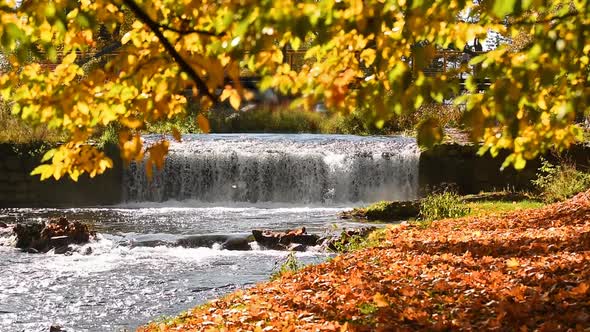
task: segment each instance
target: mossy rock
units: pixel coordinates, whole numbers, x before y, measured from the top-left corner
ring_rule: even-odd
[[[421,204],[419,200],[415,200],[413,201],[382,201],[364,208],[356,208],[351,211],[347,211],[340,214],[340,217],[344,219],[364,219],[374,221],[391,221],[406,220],[412,218],[417,218],[420,212],[420,208]]]

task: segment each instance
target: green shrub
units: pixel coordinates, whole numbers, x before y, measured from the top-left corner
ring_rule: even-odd
[[[448,218],[456,218],[465,216],[470,213],[470,209],[459,195],[453,192],[445,191],[441,193],[434,193],[429,195],[422,200],[420,210],[420,219],[426,221],[430,221]]]
[[[359,235],[347,236],[343,235],[340,239],[334,242],[334,252],[339,253],[351,252],[360,250],[366,248],[369,244],[367,238]]]
[[[279,279],[284,273],[291,272],[295,272],[303,268],[304,264],[300,263],[295,254],[295,252],[290,252],[286,257],[284,261],[278,267],[274,269],[274,271],[271,276],[271,280]]]
[[[338,113],[306,111],[302,109],[293,109],[285,105],[280,106],[266,106],[255,107],[246,111],[238,111],[222,106],[210,111],[208,115],[212,132],[219,133],[251,132],[262,133],[312,133],[335,134],[370,135],[391,134],[400,130],[396,118],[383,122],[379,128],[376,115],[367,111],[356,111],[346,115]]]
[[[215,133],[246,133],[250,132],[261,133],[321,133],[320,126],[325,119],[326,115],[321,113],[298,110],[293,110],[286,108],[276,108],[268,107],[256,108],[245,111],[236,111],[227,107],[219,107],[208,112],[208,117],[211,127],[211,131]]]
[[[565,161],[558,165],[554,165],[546,160],[543,160],[541,166],[538,170],[537,177],[533,182],[539,191],[542,199],[546,202],[551,202],[562,201],[590,188],[590,174],[577,170],[572,163]]]
[[[420,203],[417,201],[380,201],[369,206],[360,211],[367,220],[379,220],[383,221],[404,220],[418,217],[420,207]]]
[[[119,140],[119,125],[116,123],[112,123],[107,126],[100,132],[97,134],[99,135],[98,142],[101,147],[103,147],[108,144],[118,144]]]

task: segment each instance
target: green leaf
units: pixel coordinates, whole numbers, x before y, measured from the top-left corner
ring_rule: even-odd
[[[498,17],[502,18],[507,15],[511,14],[514,11],[516,3],[516,0],[496,0],[493,7],[492,12]]]

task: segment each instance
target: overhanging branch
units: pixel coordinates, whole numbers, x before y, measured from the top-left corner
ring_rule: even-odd
[[[162,45],[180,67],[182,71],[186,73],[193,81],[196,85],[198,90],[209,98],[213,103],[217,103],[217,98],[214,94],[210,92],[208,87],[204,81],[183,57],[178,52],[166,37],[162,33],[160,24],[151,19],[139,6],[134,0],[123,0],[123,2],[136,16],[140,20],[149,27],[156,36]]]

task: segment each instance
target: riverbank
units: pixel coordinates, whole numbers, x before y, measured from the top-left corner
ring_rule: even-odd
[[[432,193],[428,196],[419,199],[408,201],[382,201],[366,206],[354,208],[343,212],[338,216],[342,219],[351,219],[357,221],[392,223],[398,223],[405,220],[412,221],[431,221],[437,219],[452,217],[482,216],[487,214],[542,207],[544,205],[539,196],[526,193],[512,192],[486,192],[475,195],[466,195],[460,196],[452,192],[446,192]],[[436,209],[441,211],[434,211]]]
[[[515,329],[519,328],[549,330],[583,329],[590,320],[590,194],[586,191],[565,202],[549,205],[539,209],[521,210],[509,213],[434,221],[428,229],[404,224],[389,229],[381,246],[342,255],[322,264],[307,267],[295,273],[286,273],[280,278],[211,302],[165,322],[153,323],[138,330],[147,331],[246,330],[282,331],[287,330],[345,330],[365,331],[384,330]]]

